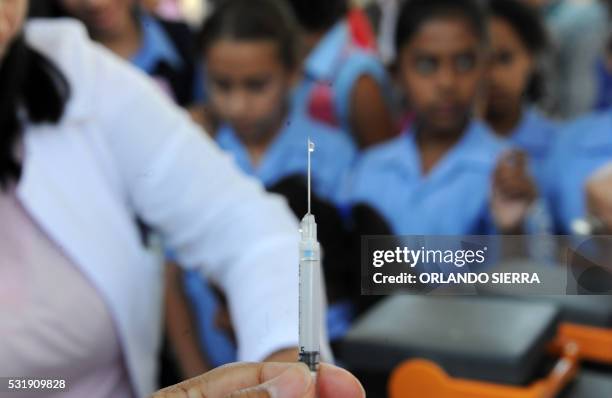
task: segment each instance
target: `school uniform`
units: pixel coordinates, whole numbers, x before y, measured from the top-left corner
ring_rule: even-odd
[[[489,209],[489,200],[492,175],[500,155],[508,146],[497,138],[480,122],[473,120],[458,143],[451,149],[427,175],[423,175],[420,156],[413,129],[409,129],[397,138],[366,151],[357,166],[349,182],[349,189],[346,199],[349,204],[364,203],[371,205],[387,219],[395,234],[401,235],[424,234],[434,235],[475,234],[492,232],[493,224]]]
[[[545,168],[545,193],[552,215],[555,228],[558,233],[567,234],[572,233],[571,226],[574,220],[586,217],[585,194],[585,184],[590,175],[606,163],[612,161],[612,111],[608,110],[604,112],[595,113],[581,118],[567,125],[561,132],[558,140],[552,149]]]

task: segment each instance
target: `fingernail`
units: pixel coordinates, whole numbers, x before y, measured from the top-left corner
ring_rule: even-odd
[[[271,398],[299,398],[303,397],[310,387],[312,383],[312,378],[305,365],[301,364],[296,364],[291,366],[277,377],[262,385],[268,392]]]
[[[187,398],[202,398],[203,396],[200,389],[196,387],[191,387],[187,392]]]

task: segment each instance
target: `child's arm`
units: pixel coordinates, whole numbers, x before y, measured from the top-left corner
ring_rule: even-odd
[[[178,266],[170,262],[166,264],[165,289],[165,325],[167,337],[183,379],[194,377],[207,371],[211,370],[212,367],[208,364],[203,354],[198,339],[197,327],[193,318],[193,313],[184,292],[182,273]]]
[[[372,76],[366,75],[362,75],[356,82],[352,93],[349,114],[349,123],[356,140],[361,148],[368,147],[394,137],[397,133],[391,112],[384,97],[382,89],[380,85]]]

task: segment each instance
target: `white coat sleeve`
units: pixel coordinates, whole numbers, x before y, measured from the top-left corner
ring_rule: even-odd
[[[279,349],[298,346],[298,224],[283,199],[266,193],[260,183],[243,175],[230,157],[222,152],[215,144],[185,113],[174,106],[147,78],[96,46],[92,51],[99,53],[96,57],[97,81],[105,83],[96,88],[98,107],[101,119],[105,120],[108,144],[132,207],[143,220],[161,234],[166,245],[173,250],[182,265],[201,267],[206,275],[221,285],[228,298],[238,342],[240,360],[257,361]]]

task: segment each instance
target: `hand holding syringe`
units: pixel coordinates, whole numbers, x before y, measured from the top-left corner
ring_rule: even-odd
[[[315,149],[314,143],[308,139],[308,211],[300,223],[301,238],[299,248],[300,253],[299,274],[299,361],[306,364],[315,378],[319,368],[320,354],[321,313],[320,246],[317,240],[317,227],[314,216],[311,212],[311,155]]]

